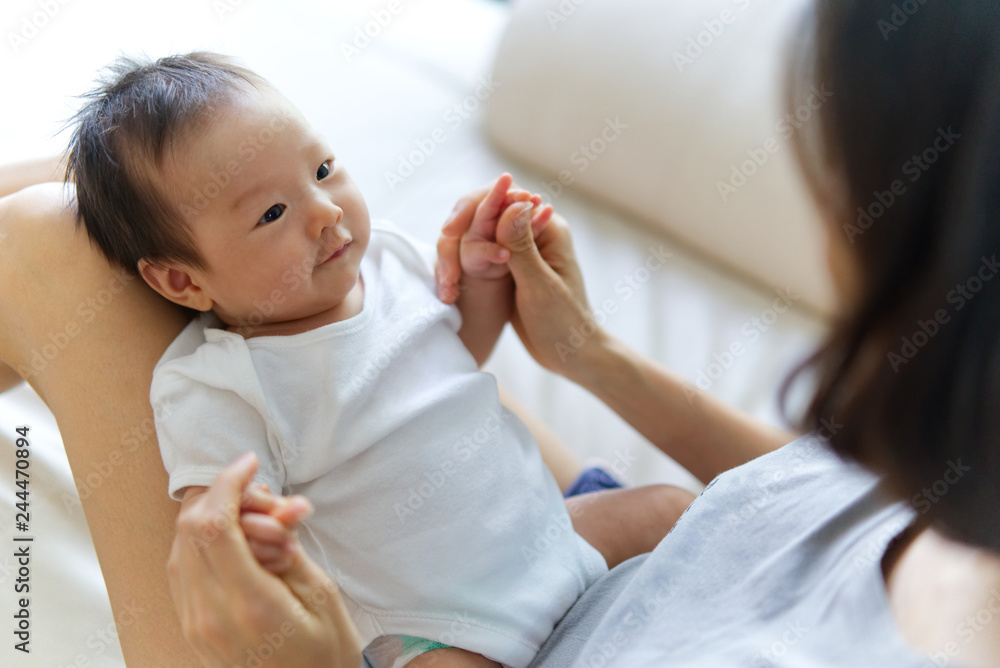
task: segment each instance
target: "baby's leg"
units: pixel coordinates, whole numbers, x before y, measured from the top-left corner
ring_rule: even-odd
[[[500,664],[480,655],[458,648],[451,647],[435,649],[424,653],[406,664],[406,668],[502,668]]]
[[[601,553],[611,568],[636,555],[652,551],[667,534],[694,499],[694,495],[683,489],[667,485],[652,485],[643,487],[597,491],[567,498],[566,502],[575,530]]]

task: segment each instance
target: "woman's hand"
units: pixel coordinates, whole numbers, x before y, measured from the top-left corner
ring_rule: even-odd
[[[593,318],[588,304],[581,272],[575,256],[568,223],[560,216],[554,215],[545,227],[537,232],[522,220],[504,218],[497,230],[497,242],[511,252],[508,263],[515,282],[515,308],[511,322],[529,353],[544,367],[579,383],[583,362],[580,353],[606,336]]]
[[[254,665],[285,668],[325,666],[357,668],[362,659],[359,634],[346,610],[335,582],[306,555],[296,537],[290,566],[280,578],[266,571],[254,557],[240,524],[241,512],[252,500],[246,489],[258,466],[255,456],[245,455],[221,471],[210,487],[182,509],[177,521],[177,530],[168,564],[171,591],[185,636],[207,666],[243,665],[254,658]]]
[[[509,256],[508,251],[496,243],[496,229],[500,215],[513,205],[522,202],[529,202],[537,208],[533,213],[532,226],[537,233],[542,230],[552,215],[552,206],[541,206],[542,196],[518,189],[509,173],[505,173],[495,181],[460,198],[443,226],[437,246],[438,260],[435,271],[439,298],[445,303],[455,303],[460,295],[459,282],[464,272],[493,278],[505,276],[508,272],[505,263]]]

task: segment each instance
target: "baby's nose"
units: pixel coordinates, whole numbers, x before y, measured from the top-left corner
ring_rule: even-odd
[[[325,229],[336,226],[343,219],[343,210],[330,200],[326,200],[318,205],[313,212],[311,221],[315,237],[318,239]]]

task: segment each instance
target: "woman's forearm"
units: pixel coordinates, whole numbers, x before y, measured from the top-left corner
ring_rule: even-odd
[[[35,184],[63,180],[65,169],[65,164],[59,155],[52,157],[21,162],[0,166],[0,198]]]
[[[705,483],[720,473],[780,447],[794,439],[796,435],[765,424],[684,382],[682,378],[652,360],[641,355],[620,341],[604,333],[599,333],[580,349],[570,378],[592,392],[655,445]]]

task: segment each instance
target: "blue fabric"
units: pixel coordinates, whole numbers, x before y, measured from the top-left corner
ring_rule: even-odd
[[[624,487],[624,486],[603,469],[596,467],[585,469],[578,478],[567,490],[564,494],[566,498],[591,492]]]

